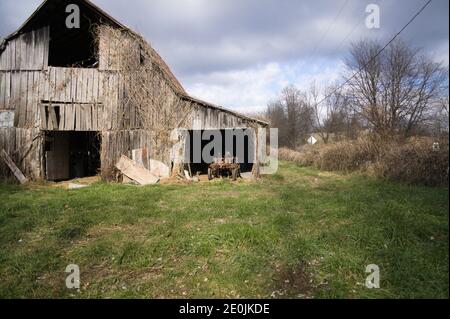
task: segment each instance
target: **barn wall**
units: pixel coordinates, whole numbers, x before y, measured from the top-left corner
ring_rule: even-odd
[[[101,155],[102,177],[109,179],[114,171],[114,167],[122,155],[132,158],[132,150],[146,148],[150,157],[152,156],[152,140],[151,133],[145,130],[122,130],[120,131],[105,131],[101,133],[101,140],[102,144],[101,151]]]
[[[26,129],[16,128],[0,128],[0,149],[5,149],[15,163],[22,171],[26,176],[35,179],[41,178],[43,171],[43,163],[42,159],[43,135],[38,129]],[[0,160],[0,176],[10,176],[11,172],[4,162]]]
[[[95,131],[132,129],[139,128],[140,124],[137,109],[132,106],[128,107],[124,99],[126,80],[116,72],[101,72],[95,69],[49,67],[46,71],[24,71],[4,72],[0,73],[0,110],[15,110],[15,126],[25,128],[38,127],[44,130],[56,130]],[[52,121],[50,110],[57,105],[61,120],[56,123]]]
[[[49,32],[49,27],[46,27],[22,34],[7,42],[4,52],[0,55],[0,71],[11,70],[42,70],[46,68],[48,64]]]
[[[203,106],[195,103],[192,111],[193,115],[193,125],[188,128],[192,129],[196,124],[196,128],[205,129],[218,129],[235,128],[252,127],[256,124],[246,121],[242,118],[221,110]]]

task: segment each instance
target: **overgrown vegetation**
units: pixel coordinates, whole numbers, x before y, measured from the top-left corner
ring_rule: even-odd
[[[181,85],[158,54],[143,37],[132,31],[119,29],[104,25],[97,25],[93,31],[100,42],[98,46],[105,45],[110,46],[107,64],[110,69],[120,70],[120,75],[124,81],[123,93],[119,96],[122,106],[136,111],[140,129],[146,130],[151,143],[151,157],[166,163],[170,163],[170,151],[174,143],[170,135],[173,129],[187,127],[187,123],[192,122],[193,113],[192,106],[189,102],[181,102],[180,95],[186,94]],[[104,171],[102,176],[109,176],[114,171],[114,167],[102,167]],[[126,112],[121,112],[120,108],[118,116],[125,116]]]
[[[347,140],[331,144],[308,145],[301,148],[300,153],[286,148],[281,149],[279,153],[281,159],[296,162],[304,166],[312,166],[319,169],[331,171],[342,171],[346,172],[357,171],[390,180],[404,182],[412,184],[419,184],[433,186],[448,186],[449,168],[449,150],[448,139],[443,139],[438,142],[434,139],[426,138],[393,139],[389,141],[375,139],[368,136],[353,140]]]
[[[356,174],[328,173],[283,162],[277,174],[252,183],[223,180],[192,185],[163,185],[139,187],[100,183],[79,190],[64,190],[43,185],[25,186],[0,185],[0,297],[123,298],[201,297],[324,298],[449,298],[448,189],[398,184]],[[81,288],[78,292],[65,288],[66,266],[73,263],[78,264],[81,270]],[[381,267],[381,289],[367,289],[364,284],[366,265],[374,263]]]

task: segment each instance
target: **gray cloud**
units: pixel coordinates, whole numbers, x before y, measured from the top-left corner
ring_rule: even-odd
[[[336,65],[345,55],[351,42],[366,37],[378,39],[384,43],[403,26],[425,2],[425,0],[281,0],[132,0],[92,0],[98,5],[125,24],[144,35],[165,59],[187,89],[202,87],[201,92],[208,92],[208,85],[226,90],[226,86],[236,89],[229,81],[240,81],[231,75],[246,71],[250,73],[268,69],[267,65],[278,64],[280,71],[293,69],[300,73],[299,64],[315,65],[319,73],[323,65]],[[449,22],[449,2],[445,0],[434,0],[431,4],[403,34],[402,38],[448,64]],[[0,5],[0,36],[10,32],[22,23],[41,1],[35,0],[1,0]],[[381,10],[381,29],[369,30],[364,26],[365,8],[368,3],[379,3]],[[290,74],[285,79],[297,78],[301,74]],[[231,102],[220,98],[219,102]],[[274,89],[278,85],[268,85]]]

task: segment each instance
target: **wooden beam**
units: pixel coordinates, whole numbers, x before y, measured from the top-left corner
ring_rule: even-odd
[[[56,106],[50,105],[49,108],[49,113],[50,119],[52,123],[53,127],[54,130],[58,130],[59,125],[55,109]]]
[[[159,178],[154,175],[148,170],[134,161],[127,157],[122,155],[118,163],[116,164],[116,168],[120,170],[121,172],[129,178],[137,182],[138,184],[143,185],[155,184],[159,182]]]
[[[21,184],[23,184],[29,180],[23,175],[23,174],[20,170],[15,164],[10,157],[3,148],[0,153],[0,157],[3,159],[6,164],[10,169]]]

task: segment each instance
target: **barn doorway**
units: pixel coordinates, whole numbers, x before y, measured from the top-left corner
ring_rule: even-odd
[[[75,132],[47,131],[45,137],[45,163],[46,179],[52,181],[60,181],[93,176],[97,175],[101,167],[100,154],[101,141],[100,136],[97,132]]]
[[[240,172],[251,172],[255,158],[255,139],[254,130],[246,129],[227,129],[215,130],[211,129],[209,130],[189,130],[186,139],[184,154],[185,154],[184,162],[189,163],[192,174],[196,174],[198,172],[202,174],[207,174],[209,165],[213,162],[211,158],[218,157],[233,157],[237,163],[240,163]],[[208,148],[206,151],[210,156],[209,160],[205,160],[199,153],[199,149],[194,146],[194,140],[201,137],[200,148],[202,154],[207,146],[215,139],[220,139],[220,145],[218,150]]]

